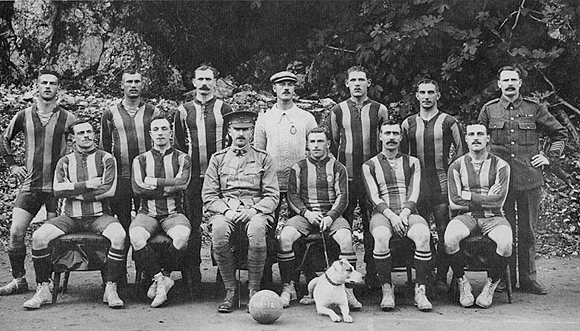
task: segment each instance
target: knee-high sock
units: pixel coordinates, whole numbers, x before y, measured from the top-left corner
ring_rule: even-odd
[[[32,255],[33,263],[35,271],[37,283],[49,282],[52,269],[51,253],[49,248],[44,248],[39,250],[32,249]]]
[[[463,277],[465,264],[462,257],[462,253],[463,252],[459,251],[453,254],[449,254],[449,263],[453,271],[454,277],[455,278],[459,278]]]
[[[186,254],[185,252],[186,252],[187,247],[186,247],[182,250],[177,249],[172,243],[167,250],[167,263],[162,267],[166,270],[165,271],[170,273],[174,269],[179,267],[182,263]]]
[[[252,245],[251,242],[248,251],[247,263],[248,265],[249,279],[248,288],[252,290],[259,290],[260,288],[262,278],[267,254],[267,250],[266,245]]]
[[[293,250],[288,251],[280,251],[277,253],[277,257],[280,273],[281,280],[283,284],[289,284],[291,280],[297,281],[296,277],[295,254]]]
[[[13,278],[19,278],[24,277],[26,272],[25,268],[26,246],[20,247],[10,247],[8,250],[8,254],[11,266]]]
[[[221,241],[214,241],[213,246],[213,255],[218,267],[223,280],[225,289],[228,290],[236,290],[236,280],[235,276],[236,264],[232,250],[228,239]]]
[[[137,264],[143,267],[148,276],[152,277],[160,272],[161,272],[161,268],[157,259],[157,257],[153,249],[148,245],[146,245],[141,249],[133,252],[133,256]]]
[[[508,264],[510,258],[501,256],[495,252],[493,258],[493,268],[489,271],[488,275],[492,280],[494,282],[501,278],[502,275],[505,268]]]
[[[430,251],[420,251],[416,250],[414,256],[415,264],[417,272],[417,283],[420,285],[427,285],[428,281],[431,271],[431,261],[432,255]]]
[[[392,284],[391,276],[392,268],[392,261],[391,254],[390,250],[383,253],[373,252],[373,255],[375,263],[377,273],[379,280],[382,284]]]
[[[343,259],[344,258],[356,269],[357,258],[356,253],[352,252],[342,252],[341,250],[339,257],[339,259]]]
[[[126,258],[125,253],[125,249],[116,249],[111,247],[108,252],[106,259],[105,264],[102,271],[102,277],[105,282],[119,282],[124,271],[125,264]]]

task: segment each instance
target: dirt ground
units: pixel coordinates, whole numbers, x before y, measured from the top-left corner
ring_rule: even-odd
[[[28,293],[0,298],[0,330],[187,330],[191,329],[210,330],[403,330],[560,330],[580,330],[580,315],[577,310],[580,303],[580,258],[564,258],[538,259],[537,264],[541,282],[546,285],[549,292],[546,297],[514,292],[514,303],[508,304],[506,293],[496,293],[492,307],[486,310],[478,308],[462,308],[445,296],[433,300],[434,310],[428,313],[419,312],[413,305],[413,295],[404,292],[405,273],[397,273],[393,281],[398,288],[396,298],[397,308],[391,312],[384,312],[379,309],[380,293],[367,293],[364,286],[354,289],[364,306],[360,312],[352,312],[354,324],[332,323],[328,317],[316,315],[315,306],[303,306],[295,302],[285,310],[277,323],[269,325],[259,325],[245,311],[245,301],[242,308],[230,314],[218,314],[217,307],[222,298],[222,293],[215,285],[216,268],[211,265],[208,249],[203,249],[203,287],[201,297],[189,300],[179,281],[171,291],[167,305],[161,308],[151,309],[148,302],[135,299],[133,292],[134,268],[132,261],[129,270],[129,286],[119,292],[125,301],[125,309],[114,311],[101,302],[102,294],[99,272],[72,272],[67,293],[58,295],[58,302],[35,311],[28,311],[22,308],[22,303],[33,296],[34,284]],[[0,280],[2,284],[10,280],[9,263],[5,252],[0,250]],[[468,273],[476,296],[483,286],[485,273]],[[27,258],[27,278],[30,284],[34,282],[34,274],[31,261]],[[179,280],[181,276],[179,272],[173,272],[172,278]],[[278,273],[276,265],[273,273],[276,281]]]

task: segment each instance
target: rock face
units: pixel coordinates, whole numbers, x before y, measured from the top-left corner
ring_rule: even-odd
[[[73,79],[88,87],[96,85],[117,88],[123,69],[130,67],[138,69],[151,84],[161,86],[169,92],[178,92],[184,90],[181,74],[149,46],[137,32],[128,30],[121,22],[125,22],[133,13],[130,3],[114,3],[110,1],[72,2],[57,2],[50,0],[16,0],[14,4],[14,14],[12,25],[16,39],[11,60],[26,76],[33,76],[39,68],[48,66],[66,78]]]

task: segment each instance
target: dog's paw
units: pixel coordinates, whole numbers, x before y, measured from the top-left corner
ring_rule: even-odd
[[[334,322],[341,322],[341,318],[338,315],[334,314],[335,315],[330,315],[331,320]]]
[[[314,298],[308,295],[305,295],[299,302],[304,305],[310,305],[315,303]]]
[[[349,315],[345,315],[344,317],[343,315],[344,322],[347,323],[351,323],[353,322],[353,318]]]

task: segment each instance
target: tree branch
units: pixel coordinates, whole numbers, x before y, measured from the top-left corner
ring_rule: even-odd
[[[520,16],[521,14],[521,10],[524,9],[524,5],[526,0],[522,0],[522,1],[518,10],[517,13],[516,19],[513,26],[512,26],[511,30],[514,30],[516,27],[519,21]]]
[[[342,48],[335,47],[333,46],[325,45],[325,47],[331,49],[331,50],[340,51],[344,52],[351,53],[355,54],[356,52],[355,51]]]

